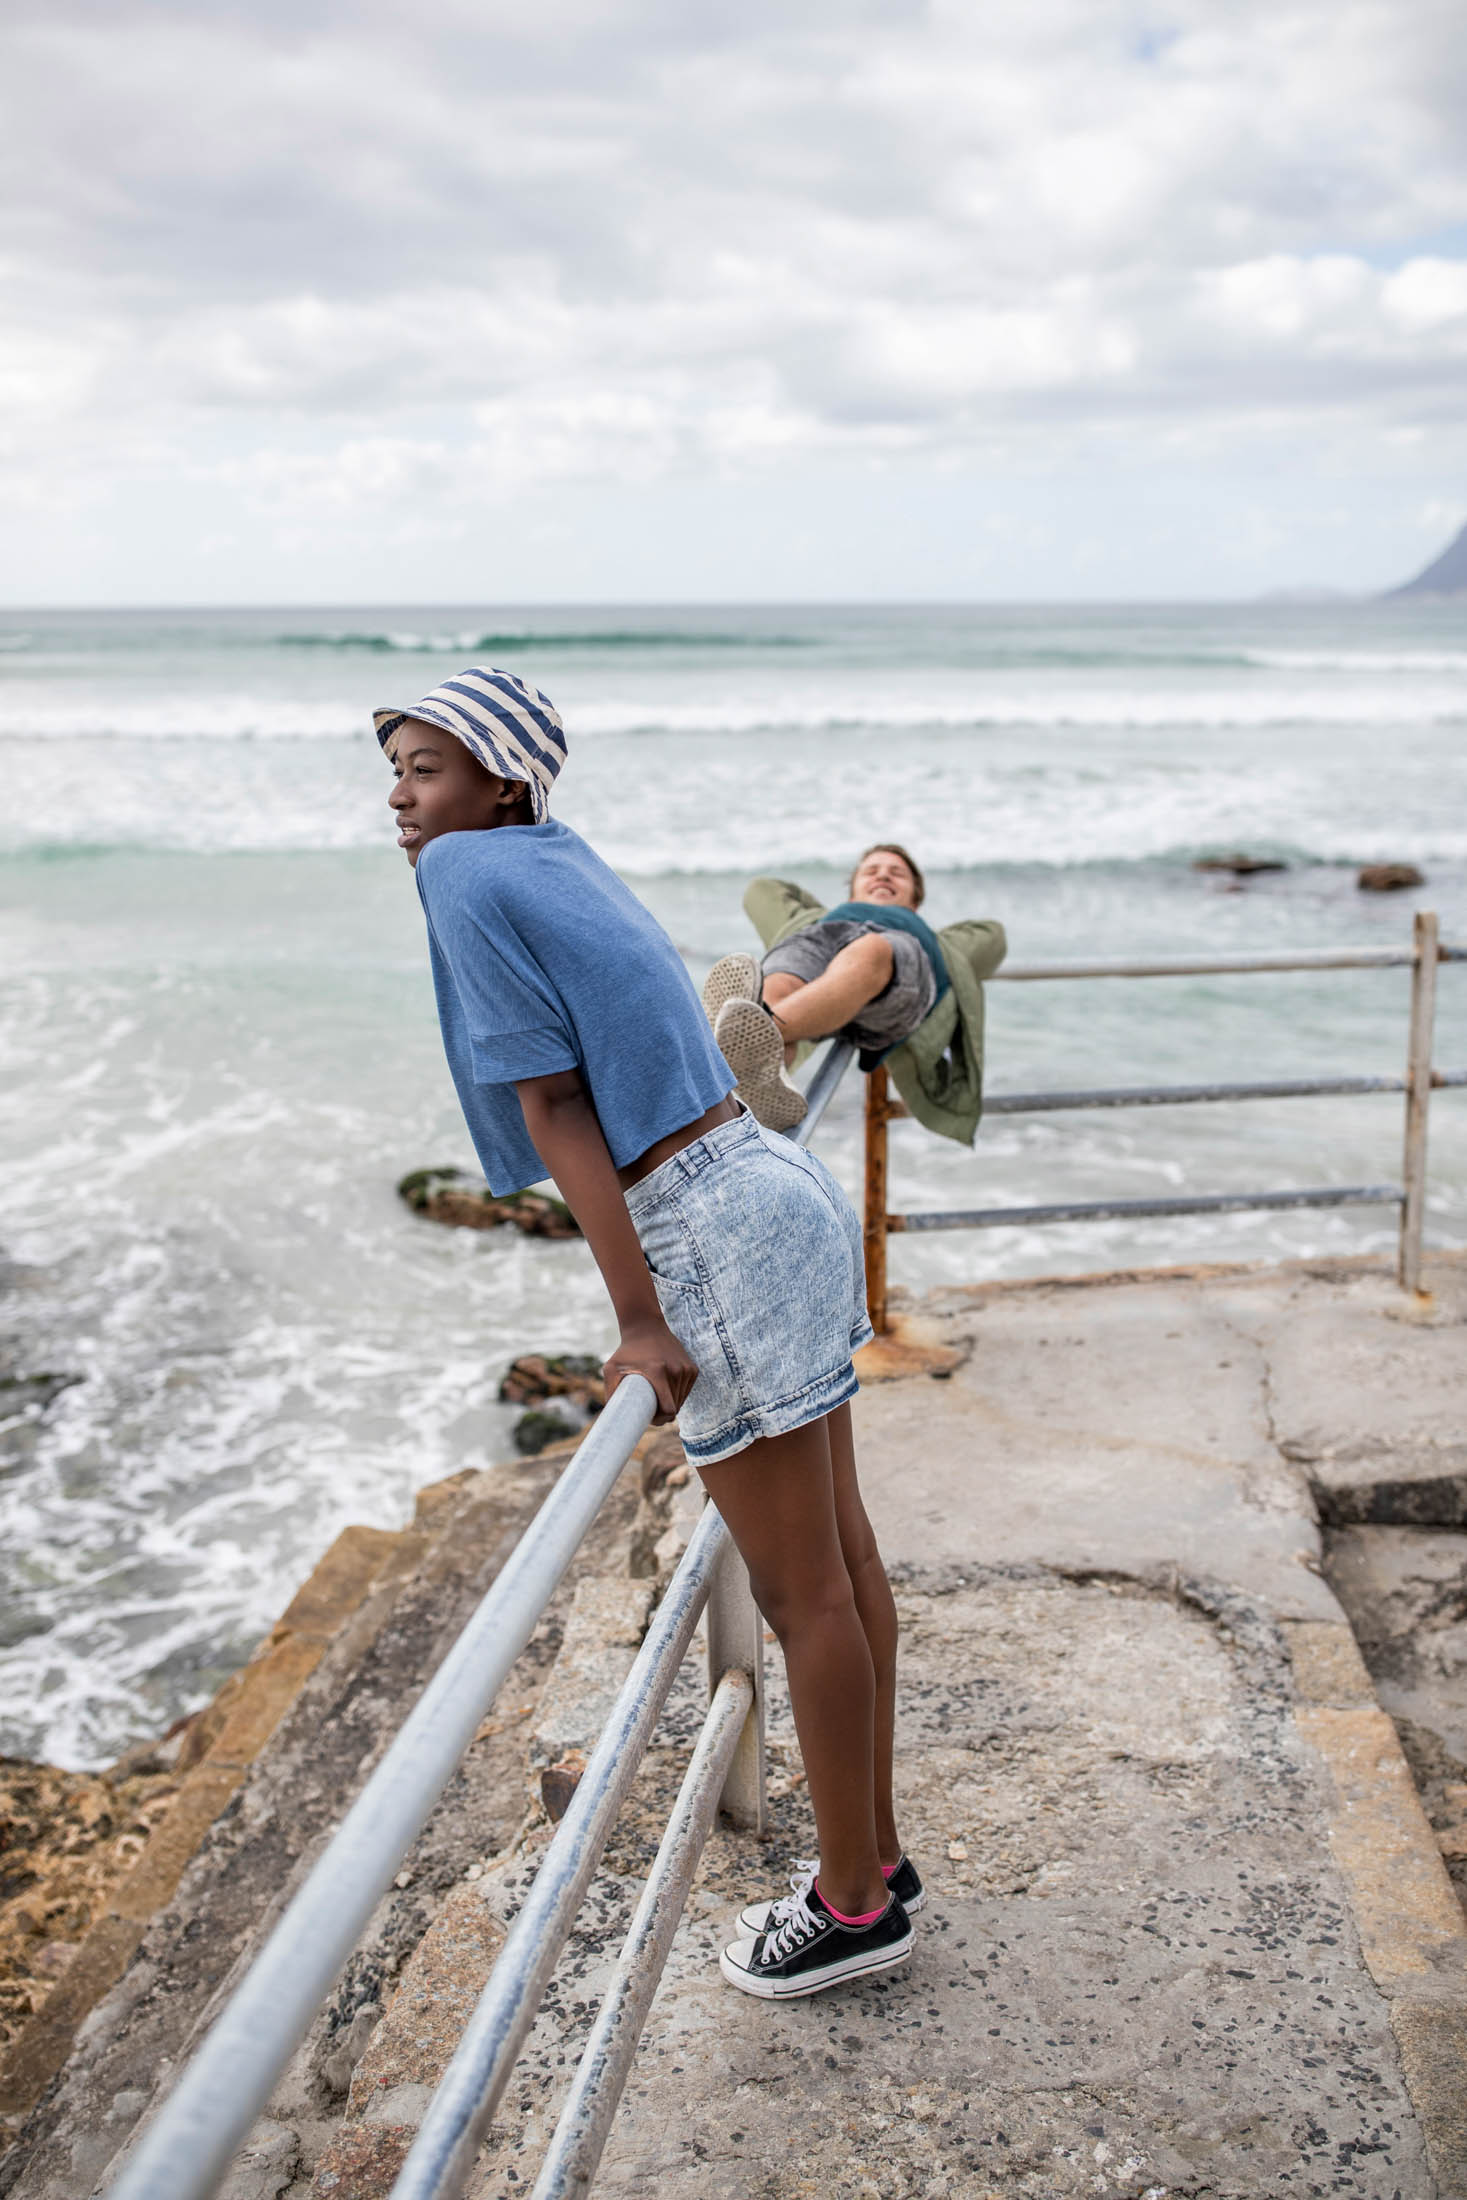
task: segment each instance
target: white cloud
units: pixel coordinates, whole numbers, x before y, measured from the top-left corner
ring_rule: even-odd
[[[1022,10],[980,11],[954,0],[803,0],[690,10],[663,0],[552,0],[539,10],[428,0],[409,18],[382,3],[99,11],[63,4],[14,12],[0,48],[10,110],[1,136],[0,387],[9,429],[0,457],[18,494],[106,499],[109,483],[203,480],[264,527],[329,511],[420,520],[424,507],[547,484],[780,474],[794,463],[1050,464],[1060,438],[1146,452],[1177,436],[1221,467],[1288,417],[1311,437],[1323,407],[1385,453],[1461,417],[1467,311],[1467,151],[1455,122],[1467,77],[1455,11],[1436,0],[1178,0],[1165,25],[1130,0],[1038,0]]]

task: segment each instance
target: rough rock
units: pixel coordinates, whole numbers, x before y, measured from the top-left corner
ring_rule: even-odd
[[[1255,856],[1238,851],[1207,855],[1194,860],[1192,868],[1200,872],[1222,872],[1241,877],[1264,873],[1286,871],[1289,865],[1282,859]]]
[[[62,1977],[94,1923],[102,1916],[114,1885],[132,1869],[177,1792],[177,1777],[168,1769],[118,1775],[78,1773],[15,1759],[0,1759],[0,2046],[12,2041]]]
[[[256,2124],[220,2189],[217,2200],[279,2200],[294,2182],[300,2155],[300,2139],[294,2130],[264,2118]]]
[[[565,1203],[551,1196],[527,1190],[498,1198],[455,1166],[414,1170],[400,1180],[396,1190],[415,1213],[448,1226],[486,1229],[509,1224],[530,1235],[555,1238],[579,1237],[579,1228]]]
[[[595,1356],[576,1354],[526,1354],[513,1361],[500,1382],[498,1396],[502,1402],[526,1404],[531,1407],[517,1419],[512,1433],[516,1447],[523,1455],[536,1455],[548,1445],[578,1434],[606,1402],[603,1362]]]
[[[500,1382],[497,1394],[502,1403],[528,1404],[553,1399],[568,1399],[594,1413],[606,1403],[602,1360],[591,1354],[523,1354],[513,1361]]]
[[[356,2122],[345,2124],[332,2140],[317,2166],[310,2191],[324,2200],[387,2200],[416,2134],[416,2124],[396,2125],[373,2122]]]
[[[1381,863],[1361,867],[1357,875],[1358,890],[1372,892],[1388,892],[1418,887],[1426,883],[1425,875],[1415,866],[1408,863]]]
[[[559,1762],[573,1750],[589,1754],[599,1736],[644,1636],[654,1588],[650,1581],[613,1575],[583,1580],[576,1589],[555,1663],[538,1701],[530,1737],[530,1760],[538,1766]]]

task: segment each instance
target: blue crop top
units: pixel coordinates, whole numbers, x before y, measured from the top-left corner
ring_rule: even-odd
[[[735,1080],[719,1050],[679,953],[659,924],[615,874],[573,830],[554,818],[542,824],[446,834],[423,847],[414,874],[428,922],[431,962],[443,1041],[472,1140],[492,1192],[501,1196],[541,1180],[548,1172],[526,1129],[514,1082],[574,1067],[580,1069],[617,1167],[630,1163],[662,1137],[696,1119],[732,1090]]]

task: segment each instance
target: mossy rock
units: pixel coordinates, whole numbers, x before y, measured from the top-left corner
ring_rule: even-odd
[[[0,1418],[15,1413],[30,1415],[44,1413],[62,1392],[84,1380],[80,1374],[44,1370],[26,1374],[0,1374]]]
[[[535,1456],[553,1444],[578,1435],[585,1424],[580,1418],[573,1419],[564,1411],[542,1406],[534,1406],[521,1414],[514,1425],[513,1436],[516,1448],[522,1455]]]
[[[398,1182],[397,1191],[414,1212],[446,1226],[487,1229],[509,1224],[527,1234],[551,1238],[575,1238],[582,1235],[568,1207],[559,1199],[533,1191],[522,1191],[499,1198],[455,1166],[422,1168],[408,1173]]]

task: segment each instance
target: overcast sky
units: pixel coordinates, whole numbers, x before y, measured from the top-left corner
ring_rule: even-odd
[[[11,0],[0,42],[5,183],[0,241],[0,448],[6,485],[0,592],[7,602],[318,602],[1233,596],[1299,583],[1375,589],[1407,576],[1467,517],[1467,43],[1460,0],[1028,1],[1009,7],[882,0],[350,0],[255,0],[243,5]]]

